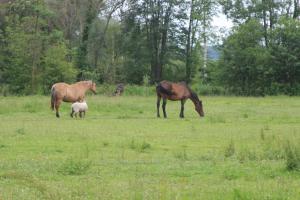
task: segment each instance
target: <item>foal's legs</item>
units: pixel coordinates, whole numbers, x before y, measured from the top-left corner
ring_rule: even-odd
[[[74,110],[72,108],[72,113],[71,111],[70,115],[73,119]]]
[[[181,105],[180,118],[184,118],[184,105],[186,101],[186,99],[182,99],[181,101]]]
[[[84,118],[85,116],[85,111],[79,111],[79,114],[80,118]]]
[[[167,118],[166,109],[165,111],[167,100],[168,99],[163,98],[163,102],[162,106],[163,110],[164,118]]]
[[[158,95],[157,98],[157,117],[160,117],[159,107],[160,107],[161,96]]]
[[[60,117],[59,112],[59,107],[62,101],[61,100],[57,100],[55,104],[56,116],[58,119]]]

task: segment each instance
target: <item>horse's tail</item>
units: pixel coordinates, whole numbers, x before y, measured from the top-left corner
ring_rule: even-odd
[[[162,93],[168,95],[173,95],[173,93],[169,90],[168,90],[165,88],[159,83],[156,87],[156,90],[157,94]]]
[[[51,89],[51,109],[54,110],[54,107],[56,99],[55,93],[55,89],[53,86]]]

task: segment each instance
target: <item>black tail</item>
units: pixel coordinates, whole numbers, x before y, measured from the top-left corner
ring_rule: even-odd
[[[173,93],[169,90],[165,89],[161,84],[158,84],[156,87],[157,94],[158,93],[162,93],[168,95],[173,95]]]
[[[54,110],[54,107],[56,99],[55,94],[55,90],[53,86],[51,89],[51,109]]]

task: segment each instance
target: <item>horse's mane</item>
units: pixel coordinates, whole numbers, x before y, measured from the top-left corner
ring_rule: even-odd
[[[195,92],[191,91],[190,90],[191,96],[192,98],[198,101],[200,101],[197,94]]]
[[[195,92],[186,84],[187,89],[188,89],[191,94],[191,98],[197,100],[195,101],[200,101],[200,100],[196,92]]]
[[[84,81],[80,81],[74,84],[92,84],[94,82],[91,80],[86,80]]]

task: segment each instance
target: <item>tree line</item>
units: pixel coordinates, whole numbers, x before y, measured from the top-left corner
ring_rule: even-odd
[[[52,84],[56,82],[71,82],[89,79],[102,83],[154,84],[163,79],[174,81],[184,81],[198,88],[203,87],[222,88],[223,93],[241,95],[270,95],[283,94],[296,95],[300,94],[300,24],[299,20],[300,10],[299,0],[191,0],[187,1],[175,0],[57,0],[5,0],[0,2],[0,90],[15,94],[34,94],[41,93],[48,94]],[[234,26],[220,44],[212,23],[213,17],[221,11],[234,22]],[[218,49],[220,56],[217,60],[208,59],[208,48],[211,44]]]

